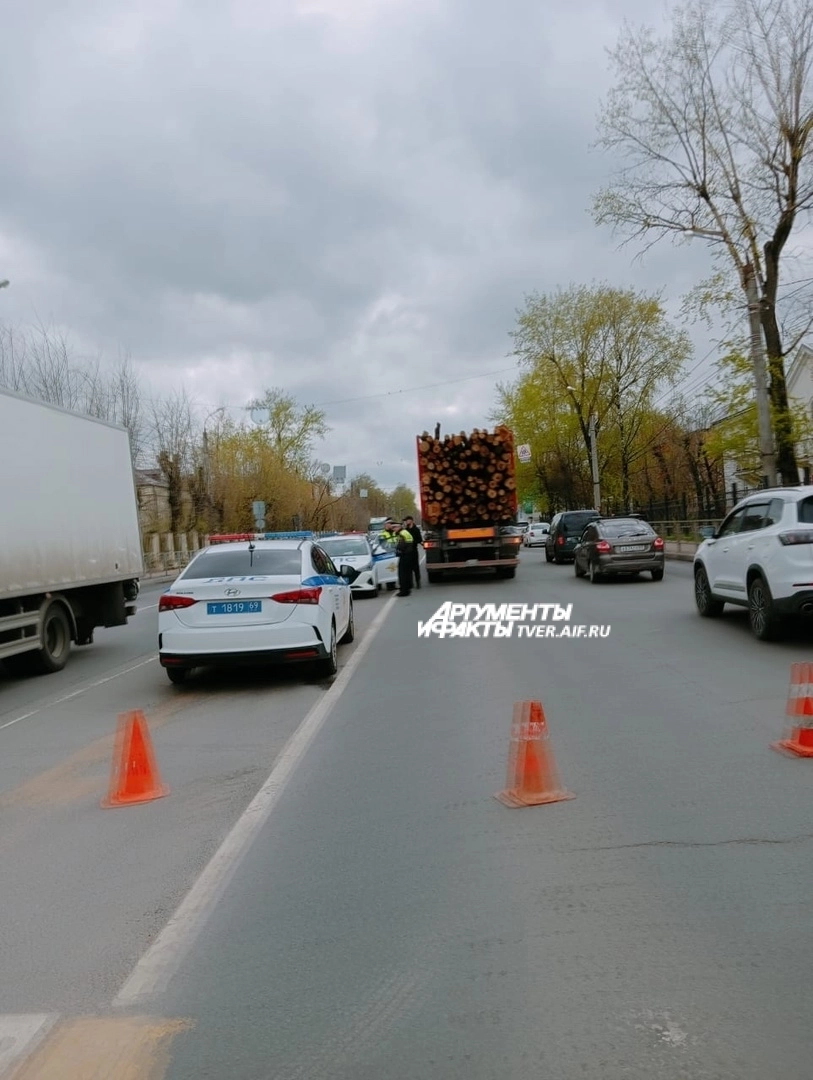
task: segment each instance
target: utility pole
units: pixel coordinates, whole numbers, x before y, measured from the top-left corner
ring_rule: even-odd
[[[594,504],[595,510],[600,511],[601,501],[598,463],[597,444],[597,423],[595,414],[591,414],[589,424],[589,433]]]
[[[772,429],[767,370],[760,314],[760,305],[754,268],[751,263],[747,263],[743,270],[748,304],[750,337],[750,352],[755,381],[762,482],[764,487],[776,486],[777,481],[776,461]]]

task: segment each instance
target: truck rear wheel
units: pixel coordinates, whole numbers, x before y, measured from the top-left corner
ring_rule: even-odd
[[[62,604],[54,603],[46,610],[43,620],[42,637],[43,647],[34,654],[34,667],[44,673],[54,673],[63,669],[67,662],[71,648],[72,628],[67,614]]]
[[[507,568],[497,568],[496,575],[498,578],[509,579],[515,578],[516,574],[516,567],[509,567]]]
[[[439,583],[442,579],[442,572],[437,571],[433,571],[427,570],[427,578],[429,583],[432,584]]]

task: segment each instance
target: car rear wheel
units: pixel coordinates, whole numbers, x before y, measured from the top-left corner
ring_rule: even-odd
[[[165,669],[169,681],[174,685],[182,685],[187,681],[189,674],[189,668],[171,667]]]
[[[750,626],[755,637],[762,641],[772,641],[777,638],[780,622],[776,615],[771,594],[767,584],[761,576],[756,576],[749,585],[748,594],[748,609]]]
[[[580,566],[577,558],[574,558],[574,569],[576,578],[581,578],[585,576],[585,572]]]
[[[706,572],[703,567],[698,567],[695,572],[695,598],[697,609],[702,617],[716,617],[722,614],[724,607],[724,603],[712,597],[710,586]]]
[[[350,644],[354,639],[354,608],[351,600],[349,615],[348,625],[346,630],[339,643],[342,644]]]
[[[545,557],[547,562],[549,563],[553,561],[553,557],[546,547],[545,552]]]
[[[655,582],[659,582],[663,580],[664,576],[664,569],[656,569],[651,572],[652,580]]]
[[[321,675],[325,677],[332,677],[337,673],[338,669],[337,643],[335,622],[331,623],[331,633],[329,649],[329,654],[327,658],[318,662],[318,669]]]
[[[601,582],[603,578],[603,576],[597,568],[595,562],[591,562],[589,568],[589,575],[591,583],[595,584]]]

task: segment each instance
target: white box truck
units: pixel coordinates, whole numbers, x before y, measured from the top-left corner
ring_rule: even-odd
[[[124,625],[135,612],[143,561],[134,473],[131,461],[129,435],[125,428],[68,411],[0,388],[0,658],[13,673],[55,672],[65,667],[73,644],[91,644],[95,628]]]

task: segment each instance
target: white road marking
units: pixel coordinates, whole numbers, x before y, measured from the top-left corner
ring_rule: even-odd
[[[395,601],[393,596],[373,620],[359,645],[330,688],[308,713],[278,758],[269,777],[242,815],[153,944],[141,958],[113,1001],[113,1007],[130,1007],[165,989],[179,968],[186,954],[208,919],[257,835],[267,821],[291,776],[343,693]]]
[[[157,660],[158,656],[153,656],[115,674],[96,680],[88,685],[56,699],[0,725],[0,731],[39,714],[48,709],[82,695],[97,687],[112,681]]]
[[[53,1014],[23,1014],[19,1015],[0,1015],[0,1077],[4,1076],[11,1067],[19,1062],[22,1057],[28,1055],[42,1039],[56,1021],[57,1016]]]

